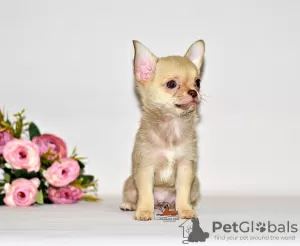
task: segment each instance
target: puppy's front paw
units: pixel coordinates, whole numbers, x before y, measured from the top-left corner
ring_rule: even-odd
[[[138,220],[146,221],[154,219],[153,218],[153,211],[143,211],[137,210],[136,212],[135,219]]]
[[[190,219],[198,217],[197,216],[197,212],[196,214],[195,210],[191,209],[189,210],[179,210],[178,213],[180,218],[183,219]]]
[[[132,203],[124,202],[120,207],[121,210],[126,211],[132,211],[136,210],[136,205]]]

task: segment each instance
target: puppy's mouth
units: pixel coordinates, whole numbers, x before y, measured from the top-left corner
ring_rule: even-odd
[[[175,104],[176,107],[182,109],[188,109],[192,107],[196,107],[199,103],[200,102],[197,102],[193,100],[194,101],[188,102],[190,103],[180,104]]]

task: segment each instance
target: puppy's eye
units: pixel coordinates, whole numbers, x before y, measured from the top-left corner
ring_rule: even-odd
[[[195,83],[196,87],[200,88],[200,79],[196,79]]]
[[[168,81],[166,85],[167,85],[168,88],[172,89],[176,87],[177,85],[177,83],[173,80],[169,81]]]

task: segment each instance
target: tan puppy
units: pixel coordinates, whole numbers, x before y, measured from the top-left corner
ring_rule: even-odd
[[[132,170],[131,175],[126,181],[124,187],[124,203],[119,207],[123,210],[136,210],[135,219],[140,220],[152,220],[155,206],[166,202],[175,206],[180,218],[193,218],[197,216],[193,208],[200,198],[199,181],[196,175],[197,169],[197,146],[196,125],[198,118],[198,107],[200,100],[200,72],[204,57],[205,44],[201,39],[192,44],[184,56],[173,56],[158,58],[146,47],[138,41],[133,41],[135,51],[134,62],[134,73],[138,92],[140,96],[142,107],[142,117],[140,126],[136,136],[135,144],[132,154]]]

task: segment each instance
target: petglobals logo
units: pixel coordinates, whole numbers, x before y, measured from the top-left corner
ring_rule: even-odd
[[[281,223],[276,223],[273,221],[252,221],[230,222],[212,221],[211,228],[208,227],[208,222],[204,227],[201,222],[201,227],[199,217],[194,219],[190,219],[185,221],[179,225],[182,229],[183,244],[199,242],[199,243],[204,242],[208,240],[225,241],[285,241],[296,240],[297,233],[300,232],[300,225],[292,222],[288,221]]]
[[[277,224],[273,223],[270,221],[265,222],[243,221],[239,223],[235,222],[231,223],[232,224],[225,223],[225,224],[219,221],[213,221],[213,225],[212,227],[213,233],[217,232],[234,233],[252,233],[256,232],[265,233],[296,233],[300,230],[298,224],[292,223],[288,221],[284,223]]]

